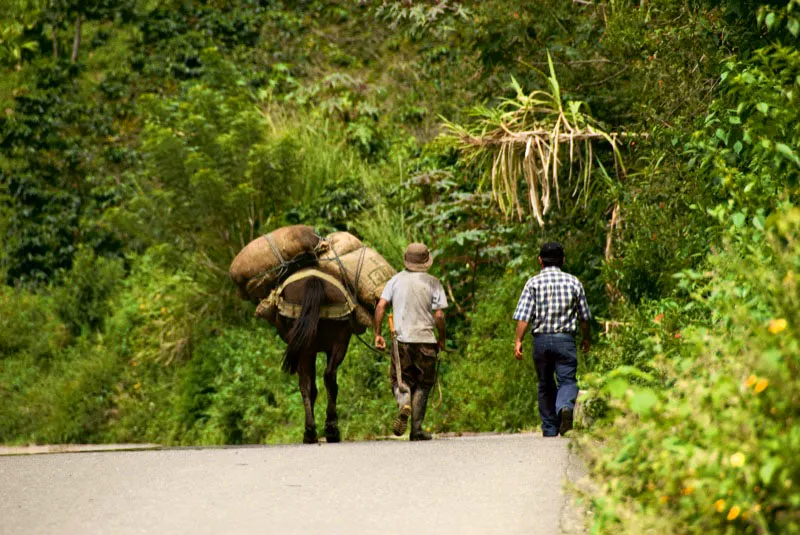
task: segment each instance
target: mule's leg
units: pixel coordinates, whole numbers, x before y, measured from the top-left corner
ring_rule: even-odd
[[[349,332],[345,339],[337,341],[328,352],[328,361],[324,377],[324,381],[328,396],[328,402],[326,414],[325,434],[327,442],[331,443],[340,442],[341,436],[338,426],[337,403],[338,393],[337,370],[339,366],[344,360],[347,350],[349,342]]]
[[[314,415],[314,407],[317,396],[317,390],[315,374],[315,363],[316,355],[312,353],[302,354],[298,368],[299,384],[305,411],[305,428],[303,442],[307,444],[317,443],[317,436]]]

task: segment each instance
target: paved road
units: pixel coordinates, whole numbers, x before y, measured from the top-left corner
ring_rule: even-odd
[[[385,441],[335,444],[105,452],[0,457],[0,534],[140,534],[359,533],[559,534],[574,505],[560,490],[564,481],[579,472],[576,459],[569,452],[566,438],[547,439],[529,434],[440,439],[424,443]]]

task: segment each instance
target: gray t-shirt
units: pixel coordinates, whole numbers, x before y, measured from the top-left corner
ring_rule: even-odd
[[[433,311],[447,308],[448,304],[444,290],[439,280],[435,277],[424,272],[412,272],[404,270],[391,278],[384,288],[381,298],[392,304],[394,321],[398,341],[405,343],[436,343],[435,324],[433,317]]]

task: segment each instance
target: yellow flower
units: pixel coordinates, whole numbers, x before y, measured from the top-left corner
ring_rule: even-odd
[[[752,387],[758,380],[757,376],[751,374],[747,379],[744,384],[748,388]]]
[[[688,485],[683,488],[682,493],[684,496],[688,496],[694,493],[695,487],[692,485]]]
[[[663,496],[660,496],[659,500],[661,504],[666,504],[668,500],[668,497],[665,495],[661,495]]]
[[[141,386],[139,382],[138,382],[134,384],[134,389],[136,390],[140,389]]]
[[[738,452],[731,456],[730,461],[731,465],[738,468],[743,466],[745,461],[745,456],[740,452]]]
[[[774,319],[770,320],[769,331],[773,334],[777,334],[783,331],[787,328],[787,321],[782,318]]]
[[[715,510],[720,513],[724,511],[725,509],[725,500],[721,499],[718,499],[714,504]]]
[[[145,303],[140,303],[139,308],[139,310],[143,311],[147,308],[146,307]]]
[[[755,504],[753,507],[753,512],[757,513],[761,511],[761,505],[759,504]]]
[[[756,393],[760,393],[764,391],[767,387],[769,383],[770,382],[766,379],[761,378],[756,384],[754,390]]]
[[[739,515],[741,511],[740,507],[735,505],[730,509],[727,516],[727,520],[732,521],[736,519]]]
[[[160,311],[162,315],[166,315],[167,313],[167,309],[166,307],[162,307],[160,310]]]

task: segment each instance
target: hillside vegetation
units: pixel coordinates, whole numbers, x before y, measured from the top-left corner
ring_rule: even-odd
[[[409,241],[426,241],[437,255],[433,270],[449,291],[449,348],[440,365],[442,396],[428,417],[433,432],[530,430],[538,427],[533,364],[513,360],[513,308],[543,241],[560,240],[567,250],[567,270],[582,279],[594,317],[595,347],[581,358],[579,380],[595,423],[574,441],[596,475],[592,528],[598,533],[800,533],[800,290],[800,4],[799,0],[519,1],[123,0],[8,0],[0,8],[0,347],[0,442],[155,442],[167,444],[232,444],[300,441],[303,409],[295,380],[279,371],[283,346],[272,327],[253,316],[253,305],[240,301],[226,273],[233,257],[249,240],[286,224],[311,224],[321,233],[350,230],[398,267]],[[353,340],[340,374],[340,427],[346,440],[388,435],[393,414],[386,359]],[[557,157],[536,151],[555,138],[563,140]]]

